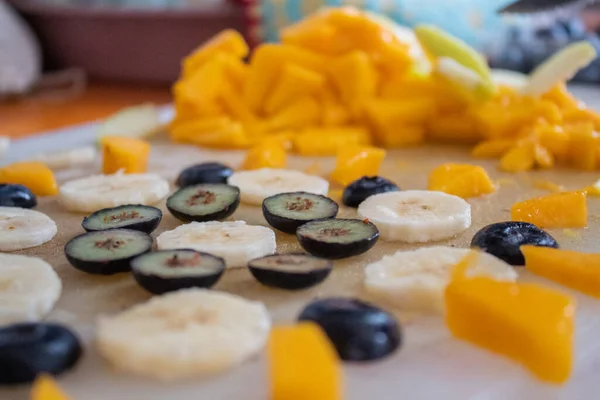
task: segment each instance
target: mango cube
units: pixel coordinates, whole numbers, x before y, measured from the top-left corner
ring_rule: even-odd
[[[511,215],[513,220],[518,221],[530,222],[540,227],[547,228],[578,228],[587,226],[587,220],[588,212],[585,192],[577,191],[579,192],[569,192],[559,193],[515,203],[511,210]]]
[[[342,147],[350,145],[369,145],[371,141],[369,132],[366,129],[358,127],[334,127],[330,128],[313,128],[307,129],[293,138],[293,147],[298,154],[305,156],[326,156],[335,155]]]
[[[444,164],[433,170],[429,177],[428,190],[439,191],[464,198],[475,197],[495,192],[495,186],[485,170],[480,166],[460,164]]]
[[[248,170],[264,168],[285,168],[286,165],[287,155],[284,147],[275,142],[264,142],[249,149],[246,155],[246,157],[242,165],[242,169]]]
[[[113,136],[103,136],[101,141],[103,156],[103,174],[113,174],[121,170],[125,173],[144,173],[147,169],[148,159],[150,152],[150,144],[146,141],[141,139]]]
[[[333,83],[340,94],[343,102],[349,106],[353,114],[358,114],[363,105],[375,95],[378,78],[377,73],[367,54],[361,51],[354,51],[335,60],[330,67],[329,75]]]
[[[375,147],[355,146],[348,146],[341,149],[337,154],[335,168],[331,175],[331,179],[344,186],[364,176],[374,176],[378,174],[380,166],[387,153],[383,150]]]
[[[51,376],[46,374],[42,374],[36,378],[32,386],[31,393],[31,400],[70,400],[70,397],[65,394],[58,385],[56,381]]]
[[[20,184],[26,186],[37,196],[52,196],[58,194],[58,186],[54,175],[51,169],[41,162],[17,162],[0,168],[0,182],[10,184]]]
[[[316,123],[320,118],[320,109],[319,104],[313,97],[306,97],[298,99],[284,108],[267,120],[267,130],[271,131],[289,129],[298,129],[310,126]]]
[[[275,85],[264,106],[264,110],[267,114],[271,114],[281,109],[291,103],[296,99],[314,94],[324,86],[325,82],[325,77],[321,74],[294,64],[288,64],[283,67],[279,79]]]
[[[218,34],[195,50],[183,60],[183,76],[189,76],[197,70],[203,63],[212,58],[218,53],[223,53],[232,56],[239,60],[245,58],[249,52],[249,48],[242,35],[237,31],[230,29],[226,29]]]

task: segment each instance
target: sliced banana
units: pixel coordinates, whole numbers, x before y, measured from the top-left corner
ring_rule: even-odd
[[[142,138],[149,137],[159,132],[163,126],[160,120],[160,116],[157,107],[153,104],[143,104],[126,108],[113,115],[106,119],[98,129],[97,136],[99,139],[108,135],[125,136],[135,138]]]
[[[114,316],[100,318],[97,327],[97,345],[101,355],[117,368],[137,375],[169,381],[196,377],[221,372],[236,366],[260,351],[266,342],[271,324],[269,313],[262,303],[251,301],[226,293],[201,289],[187,289],[159,296]]]
[[[450,280],[452,268],[472,250],[447,247],[431,247],[410,251],[400,251],[392,255],[383,257],[381,260],[366,266],[364,283],[367,291],[379,300],[402,310],[429,313],[442,313],[444,309],[444,291]],[[490,254],[481,252],[476,263],[467,272],[468,276],[481,275],[504,281],[515,281],[518,275],[511,266]]]
[[[320,177],[306,174],[302,172],[293,170],[263,168],[265,169],[237,172],[228,179],[228,183],[239,188],[241,192],[241,201],[248,204],[257,205],[261,205],[265,198],[281,193],[301,191],[323,195],[327,195],[329,187],[329,182]]]
[[[33,157],[33,161],[38,161],[45,164],[52,169],[63,169],[72,168],[78,166],[92,164],[95,160],[98,152],[94,146],[86,146],[78,148],[55,152],[41,153]]]
[[[71,181],[61,186],[59,192],[61,202],[68,211],[81,212],[93,212],[105,208],[129,204],[151,205],[164,198],[169,192],[169,185],[166,180],[155,174],[126,174],[119,173],[111,175],[97,175]]]
[[[179,249],[186,248],[209,253],[225,259],[227,267],[245,267],[250,260],[275,253],[276,249],[275,232],[267,227],[246,225],[245,221],[221,222],[212,221],[202,223],[194,222],[180,226],[173,230],[164,232],[158,236],[156,240],[158,249],[162,250],[169,249]]]
[[[24,249],[41,245],[51,240],[57,234],[57,227],[54,221],[46,215],[40,212],[32,210],[13,207],[0,207],[0,251],[14,251]]]
[[[378,227],[382,239],[390,241],[399,241],[407,243],[422,243],[441,240],[453,237],[467,229],[471,224],[471,207],[466,201],[456,196],[434,191],[423,191],[414,190],[410,191],[392,192],[368,197],[358,208],[358,214],[363,218],[367,218]]]
[[[39,320],[47,315],[52,309],[60,296],[62,288],[61,280],[51,266],[42,259],[20,255],[8,254],[0,254],[0,325],[22,322],[30,322]]]

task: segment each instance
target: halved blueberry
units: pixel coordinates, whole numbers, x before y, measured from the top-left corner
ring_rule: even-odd
[[[473,238],[471,243],[471,247],[475,247],[493,255],[511,265],[518,266],[522,266],[526,263],[520,247],[524,245],[529,245],[545,247],[558,248],[559,246],[556,240],[549,234],[535,225],[524,222],[509,221],[507,222],[495,223],[487,226],[478,231]]]
[[[285,289],[294,290],[307,288],[315,285],[325,280],[332,270],[333,264],[331,261],[314,257],[306,254],[297,253],[295,254],[279,254],[271,255],[256,259],[249,262],[249,268],[253,276],[260,282],[265,285]]]
[[[212,221],[225,219],[233,214],[240,204],[240,191],[237,187],[225,184],[200,184],[179,189],[167,199],[166,205],[170,212],[177,218],[185,222],[195,221],[200,222]]]
[[[153,239],[148,234],[139,231],[123,229],[112,229],[110,230],[91,232],[77,236],[69,241],[64,248],[67,260],[77,269],[93,274],[109,275],[121,272],[128,272],[131,268],[130,263],[133,258],[147,252],[152,251]]]
[[[37,205],[37,198],[30,189],[25,186],[17,184],[0,184],[0,206],[7,207],[32,208]]]
[[[376,243],[379,237],[379,232],[376,226],[372,222],[355,219],[325,219],[310,222],[299,227],[296,233],[300,244],[304,250],[313,255],[321,258],[334,259],[346,258],[364,253],[371,249]]]
[[[58,375],[72,368],[79,360],[83,352],[80,342],[76,335],[68,329],[60,325],[48,323],[22,323],[8,326],[0,329],[0,384],[15,384],[32,382],[40,373],[49,373],[53,375]]]
[[[273,227],[283,232],[293,234],[302,225],[310,221],[325,218],[333,218],[337,215],[339,208],[336,202],[331,199],[324,196],[305,192],[292,192],[279,194],[266,198],[263,202],[262,206],[263,214],[267,222]]]
[[[233,174],[233,170],[229,167],[221,163],[215,162],[209,162],[193,165],[183,170],[177,178],[176,184],[181,187],[185,187],[199,184],[210,183],[227,183],[228,178]]]
[[[400,189],[396,184],[384,178],[376,176],[368,177],[363,175],[363,177],[349,184],[344,190],[342,199],[343,203],[347,206],[356,208],[367,198],[374,195],[394,191],[399,191]]]
[[[159,294],[191,287],[210,288],[219,280],[225,269],[225,262],[222,258],[206,253],[199,252],[191,249],[178,249],[174,250],[166,250],[143,254],[131,260],[131,267],[135,280],[146,290],[154,294]]]
[[[299,321],[310,321],[319,325],[326,333],[336,349],[341,359],[347,361],[373,361],[389,356],[401,346],[402,340],[401,328],[396,319],[389,313],[368,303],[356,299],[344,298],[327,298],[312,302],[302,311],[299,317]]]
[[[155,207],[143,205],[125,205],[99,210],[83,219],[82,226],[87,232],[98,231],[113,229],[128,229],[151,233],[158,227],[162,218],[162,211]]]

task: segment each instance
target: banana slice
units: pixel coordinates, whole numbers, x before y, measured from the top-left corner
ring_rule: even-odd
[[[469,253],[470,249],[461,249],[449,247],[431,247],[410,251],[400,251],[392,255],[384,257],[379,261],[366,266],[364,283],[367,291],[379,300],[399,309],[427,313],[442,313],[444,309],[444,291],[450,280],[452,269],[459,261]],[[509,281],[515,281],[518,275],[512,267],[501,260],[487,253],[481,252],[475,265],[470,268],[467,274],[471,276],[478,275],[487,276],[498,280]]]
[[[61,280],[51,266],[42,259],[20,255],[6,254],[0,254],[0,325],[22,322],[30,322],[39,320],[49,313],[60,296],[62,288]]]
[[[239,188],[241,192],[241,201],[248,204],[257,205],[262,205],[263,200],[268,197],[281,193],[301,191],[311,193],[323,195],[327,195],[329,187],[329,182],[320,177],[306,174],[298,171],[293,170],[275,169],[266,168],[256,170],[236,172],[228,179],[228,183]]]
[[[151,205],[164,198],[169,192],[169,185],[166,180],[155,174],[127,174],[117,173],[113,175],[97,175],[71,181],[61,186],[59,193],[61,202],[69,211],[80,212],[93,212],[100,209],[132,204]]]
[[[42,162],[52,169],[65,169],[83,165],[91,164],[95,161],[97,154],[96,148],[93,146],[86,146],[78,148],[63,151],[37,154],[39,155],[33,157],[33,161]]]
[[[168,381],[190,378],[221,372],[236,366],[260,351],[264,347],[271,325],[270,317],[263,303],[251,301],[226,293],[201,289],[187,289],[159,296],[114,316],[100,318],[97,327],[97,345],[101,355],[118,369],[138,375]]]
[[[527,85],[521,93],[531,96],[539,96],[547,92],[558,83],[568,81],[581,69],[587,66],[596,58],[597,54],[595,49],[587,40],[569,45],[553,55],[546,61],[537,67],[531,74]]]
[[[202,223],[194,222],[180,226],[173,230],[164,232],[158,236],[156,240],[158,249],[162,250],[169,249],[191,249],[216,255],[224,259],[228,267],[245,267],[250,260],[275,253],[276,249],[275,232],[267,227],[246,225],[245,221],[221,222],[212,221]]]
[[[368,197],[358,208],[358,214],[363,218],[367,218],[378,227],[382,239],[390,241],[399,241],[409,243],[422,243],[441,240],[453,237],[467,229],[471,224],[471,207],[466,201],[456,196],[434,191],[414,191],[391,192]]]
[[[54,221],[46,215],[40,212],[32,210],[13,207],[0,207],[0,251],[14,251],[24,249],[41,245],[51,240],[57,234],[57,227]]]

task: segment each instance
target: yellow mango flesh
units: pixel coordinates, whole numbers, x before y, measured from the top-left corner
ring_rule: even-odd
[[[571,373],[573,361],[573,340],[575,305],[575,300],[560,292],[534,284],[502,282],[482,277],[466,279],[457,279],[450,282],[445,291],[446,313],[446,323],[453,335],[490,351],[507,356],[525,366],[541,380],[556,383],[563,383],[568,379]]]
[[[287,129],[298,129],[313,125],[320,119],[320,109],[318,101],[311,97],[304,97],[290,104],[274,115],[267,120],[267,129],[271,131]]]
[[[103,159],[103,174],[113,174],[121,170],[125,173],[133,174],[134,173],[142,173],[146,172],[150,150],[150,145],[146,140],[125,137],[111,136],[104,136],[101,140]]]
[[[18,184],[26,186],[37,196],[55,196],[58,192],[58,186],[54,175],[51,169],[41,162],[17,162],[0,168],[0,182],[8,184]]]
[[[512,173],[528,171],[533,168],[535,161],[535,151],[533,144],[527,143],[525,144],[516,146],[510,149],[500,160],[500,169],[507,172],[514,172]]]
[[[251,143],[245,132],[242,124],[234,121],[226,117],[215,117],[217,118],[194,120],[173,126],[170,131],[171,139],[176,142],[195,144],[201,146],[216,148],[236,148],[240,149],[249,147]]]
[[[242,169],[247,170],[266,168],[285,168],[287,159],[287,155],[285,149],[277,143],[273,142],[266,142],[253,147],[248,150],[246,157],[242,165]]]
[[[428,190],[439,191],[464,198],[475,197],[495,192],[495,186],[485,170],[480,166],[457,164],[444,164],[433,170],[429,178]]]
[[[588,295],[600,298],[600,254],[592,254],[566,250],[545,247],[529,246],[521,246],[521,250],[525,258],[525,265],[528,270],[535,274],[551,280],[565,286],[582,292]]]
[[[343,146],[354,145],[369,145],[371,140],[369,133],[366,129],[355,127],[337,127],[333,128],[308,129],[297,135],[293,139],[293,147],[298,154],[305,156],[326,156],[335,155]]]
[[[230,55],[238,59],[243,59],[249,54],[249,48],[241,34],[233,29],[228,29],[221,32],[201,46],[184,59],[183,64],[183,76],[189,76],[201,65],[216,54],[222,52]]]
[[[588,211],[587,207],[586,194],[583,192],[565,192],[532,199],[520,202],[514,204],[511,210],[511,216],[513,220],[518,221],[530,222],[540,227],[547,228],[578,228],[587,226]]]
[[[60,388],[54,379],[49,375],[44,374],[37,377],[33,384],[31,391],[31,400],[70,400],[70,397],[65,394]]]
[[[315,323],[301,323],[295,326],[284,326],[274,327],[271,331],[267,346],[267,351],[269,360],[270,394],[270,400],[343,400],[343,374],[342,367],[335,349],[325,334]]]
[[[489,140],[481,142],[472,149],[471,155],[476,158],[499,158],[501,157],[510,150],[510,148],[514,146],[514,140]]]
[[[357,114],[365,103],[375,95],[377,80],[377,74],[367,54],[360,51],[355,51],[335,60],[330,67],[329,75],[334,85],[340,94],[343,102],[349,106],[353,114]]]
[[[378,174],[380,165],[385,157],[386,152],[379,148],[360,146],[349,146],[341,149],[337,154],[335,168],[331,175],[331,179],[344,186],[363,176],[375,176]]]
[[[302,67],[292,64],[286,64],[282,70],[281,75],[272,92],[265,103],[264,110],[267,114],[271,114],[281,109],[291,103],[296,99],[300,97],[309,96],[315,93],[325,85],[325,78],[323,75]]]

